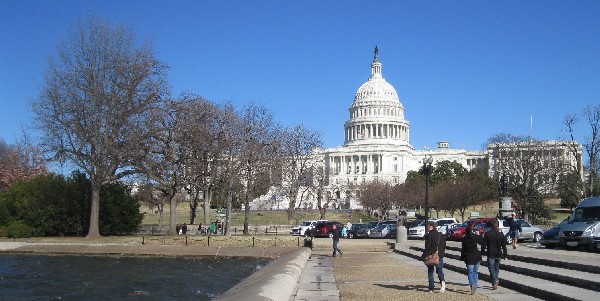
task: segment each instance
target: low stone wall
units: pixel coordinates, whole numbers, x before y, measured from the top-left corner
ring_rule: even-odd
[[[311,254],[311,250],[307,248],[301,248],[293,252],[284,254],[270,263],[223,294],[219,296],[216,300],[223,301],[235,300],[260,301],[269,300],[278,301],[291,300],[296,290],[302,272]]]

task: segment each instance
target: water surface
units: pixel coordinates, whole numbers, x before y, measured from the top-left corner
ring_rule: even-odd
[[[136,257],[73,256],[19,255],[0,256],[0,300],[83,300],[87,301],[98,300],[212,300],[269,262],[263,259],[236,259]]]

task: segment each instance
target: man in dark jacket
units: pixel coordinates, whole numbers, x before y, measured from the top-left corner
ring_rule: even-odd
[[[435,268],[441,285],[440,292],[445,292],[445,282],[443,270],[443,260],[445,252],[446,242],[445,235],[437,231],[437,224],[434,222],[429,222],[428,227],[428,233],[426,236],[423,258],[427,255],[433,253],[438,252],[439,260],[439,264]],[[434,270],[434,266],[428,266],[428,271],[429,291],[433,293],[434,287],[434,278],[433,274]]]
[[[499,271],[501,259],[506,259],[507,253],[506,240],[503,234],[499,231],[498,226],[498,220],[492,220],[491,223],[492,229],[485,233],[484,240],[482,247],[482,254],[487,255],[488,269],[490,274],[492,289],[497,289],[499,282]]]
[[[340,256],[341,257],[343,253],[341,249],[339,249],[338,245],[340,238],[340,230],[338,230],[336,225],[335,224],[332,226],[332,230],[333,248],[333,255],[331,256],[335,257],[336,255],[336,251],[339,252]]]

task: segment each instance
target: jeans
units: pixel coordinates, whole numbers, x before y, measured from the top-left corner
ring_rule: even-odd
[[[435,268],[440,282],[445,281],[444,277],[443,268],[443,257],[439,257],[439,263]],[[434,270],[434,266],[428,266],[428,272],[429,290],[433,291],[434,287],[434,279],[433,274]]]
[[[336,251],[340,253],[338,254],[342,254],[343,253],[341,249],[340,250],[338,246],[339,240],[333,240],[333,256],[335,256],[336,252]]]
[[[498,278],[499,277],[499,273],[501,258],[494,258],[488,257],[487,261],[488,263],[488,268],[491,280],[491,284],[493,285]]]
[[[469,286],[475,285],[476,287],[478,284],[478,271],[480,264],[478,261],[476,264],[471,265],[467,265],[467,269],[468,275]]]

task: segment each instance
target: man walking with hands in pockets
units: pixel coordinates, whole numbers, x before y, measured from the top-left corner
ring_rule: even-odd
[[[499,228],[498,220],[495,219],[491,221],[492,229],[485,233],[484,238],[484,242],[482,246],[482,253],[487,255],[488,268],[491,280],[492,288],[494,290],[496,290],[499,284],[499,272],[501,259],[506,259],[507,253],[506,240]]]
[[[338,245],[340,237],[340,231],[336,228],[338,227],[334,224],[332,227],[333,248],[333,257],[336,257],[336,251],[339,252],[340,256],[341,257],[343,253],[341,249],[339,249]]]

